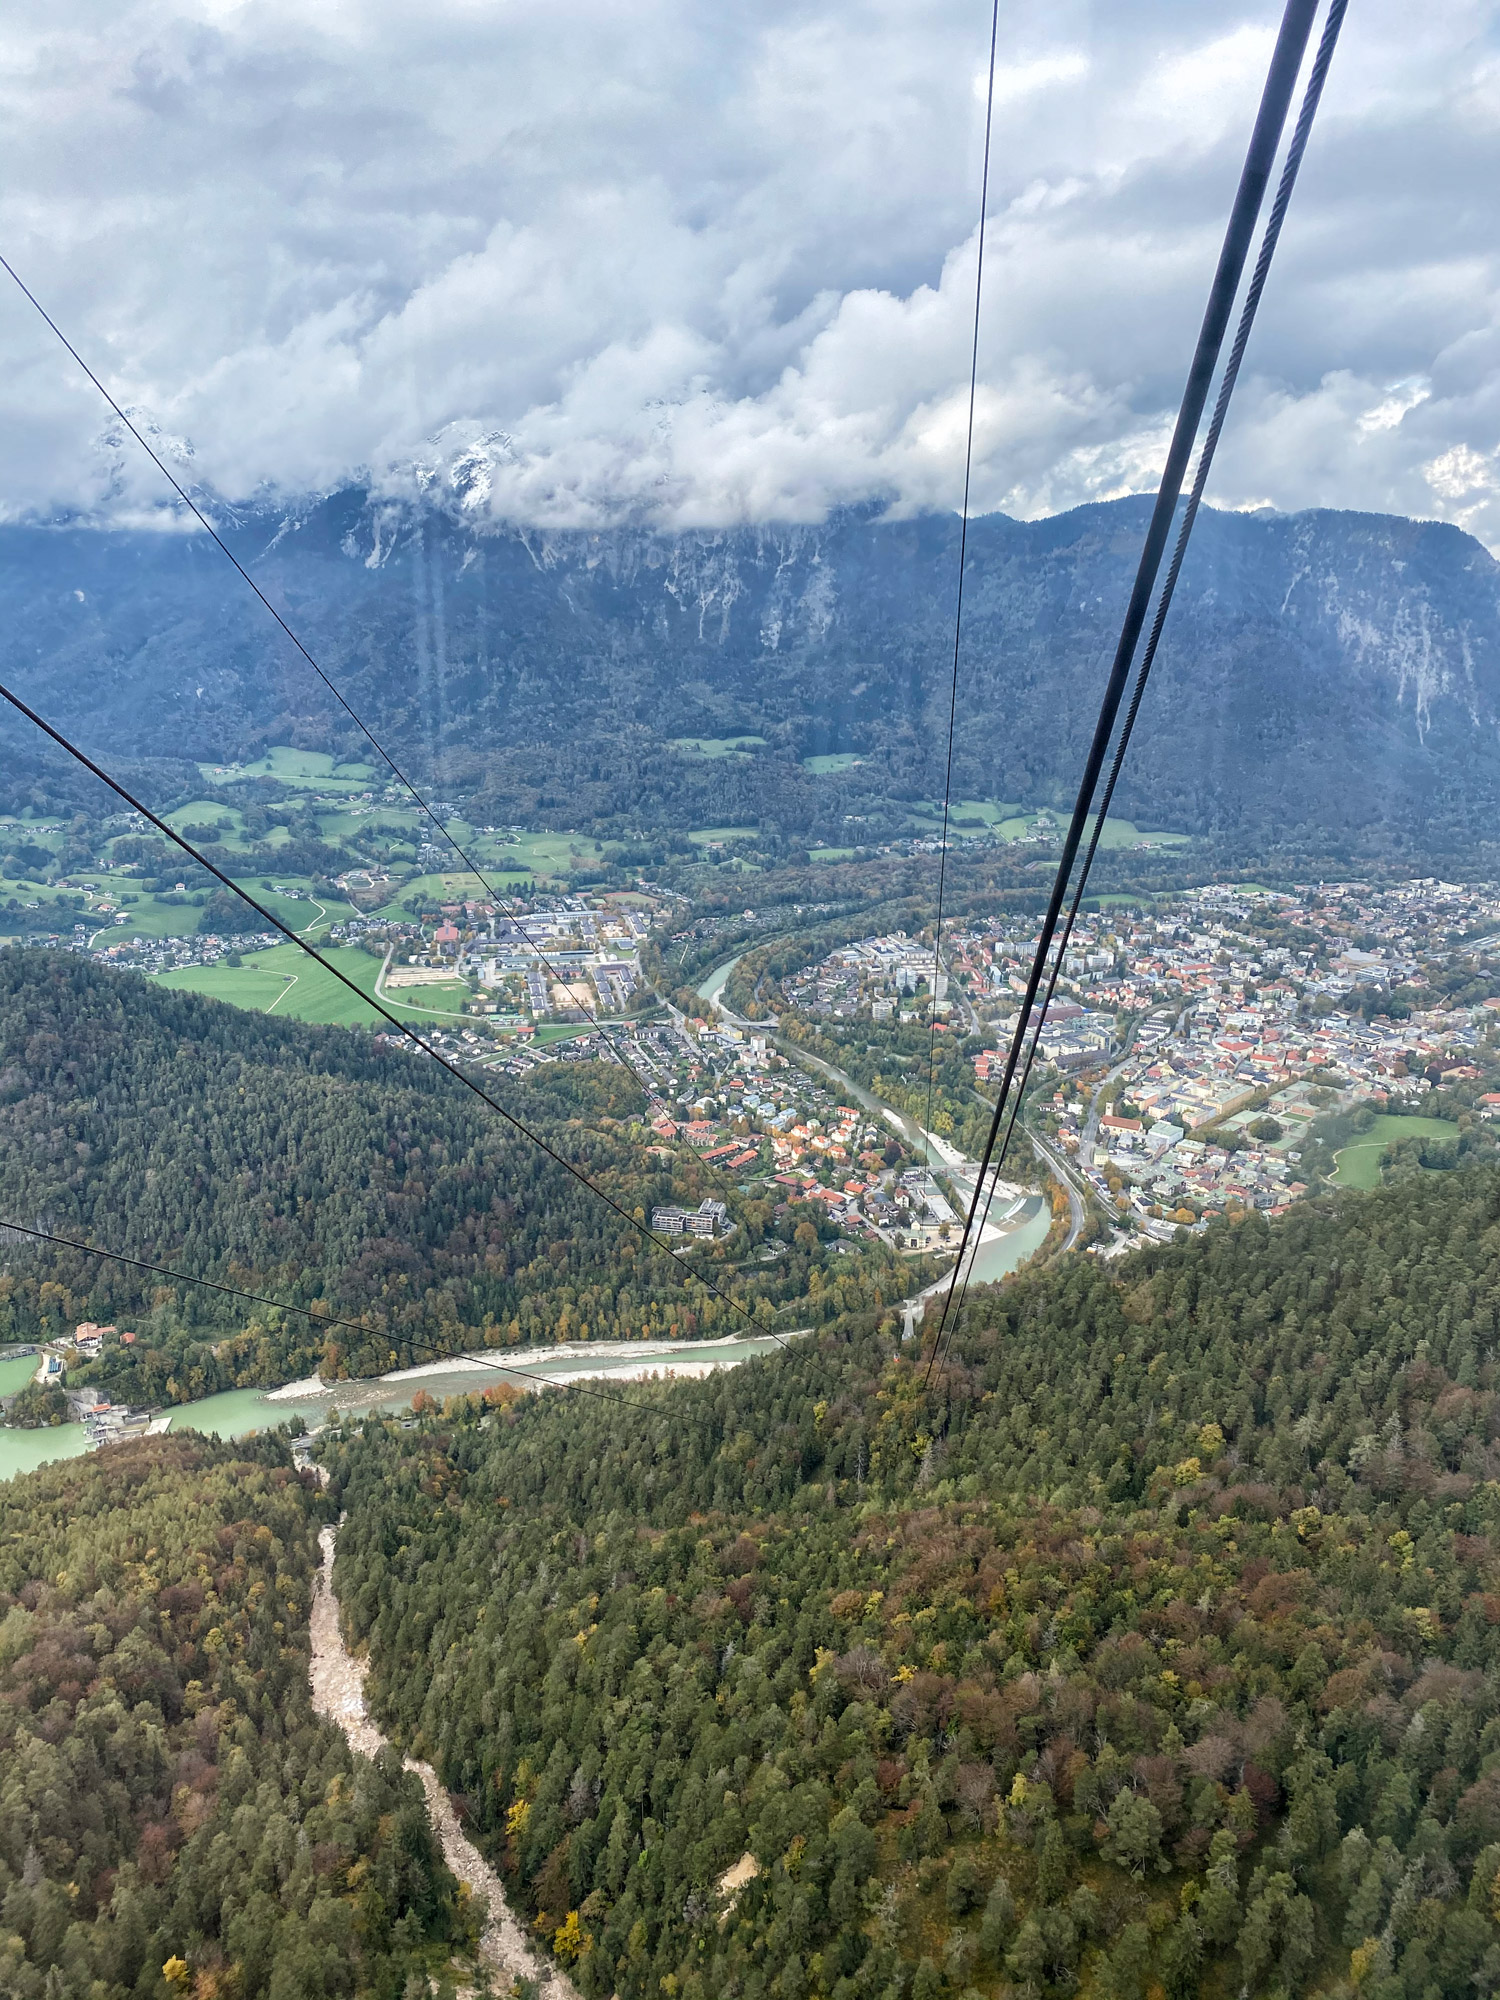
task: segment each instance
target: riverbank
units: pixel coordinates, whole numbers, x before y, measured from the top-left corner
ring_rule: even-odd
[[[301,1421],[308,1430],[318,1430],[334,1415],[359,1417],[371,1413],[395,1414],[408,1409],[420,1389],[436,1399],[507,1384],[524,1390],[599,1380],[691,1379],[770,1354],[801,1330],[776,1338],[730,1336],[706,1342],[585,1342],[542,1349],[504,1350],[504,1361],[457,1356],[380,1377],[325,1383],[316,1377],[270,1389],[236,1388],[161,1412],[168,1430],[192,1430],[231,1439]],[[0,1481],[34,1470],[40,1465],[83,1454],[91,1445],[83,1424],[72,1423],[31,1430],[0,1428]]]
[[[479,1945],[481,1955],[504,1981],[531,1980],[548,2000],[580,2000],[575,1987],[560,1970],[537,1957],[510,1908],[500,1879],[462,1830],[453,1802],[428,1764],[403,1756],[403,1768],[419,1777],[427,1801],[429,1816],[450,1870],[477,1896],[483,1896],[489,1909]],[[369,1715],[364,1693],[368,1663],[350,1654],[343,1640],[332,1580],[337,1530],[326,1525],[318,1538],[323,1560],[317,1579],[311,1613],[311,1678],[314,1710],[341,1730],[353,1751],[373,1760],[389,1743]]]

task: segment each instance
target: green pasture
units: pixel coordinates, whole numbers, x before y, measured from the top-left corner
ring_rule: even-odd
[[[1131,821],[1110,817],[1105,823],[1099,844],[1101,850],[1106,851],[1139,845],[1164,848],[1176,847],[1188,844],[1190,836],[1184,833],[1161,830],[1154,831],[1142,829]],[[1086,837],[1091,837],[1095,818],[1091,815],[1088,819]]]
[[[69,924],[80,921],[86,926],[90,940],[122,942],[134,937],[149,938],[188,937],[196,933],[201,913],[201,907],[191,902],[168,904],[148,894],[140,894],[138,900],[115,911],[104,913],[91,909],[68,917]],[[194,890],[201,885],[201,875],[194,869],[200,880],[190,883]],[[116,916],[123,916],[126,921],[117,923]],[[192,880],[185,873],[184,882]]]
[[[239,967],[222,965],[185,968],[158,976],[163,985],[201,993],[252,1011],[273,1012],[316,1023],[346,1025],[371,1024],[380,1018],[374,1008],[360,1001],[326,968],[317,964],[295,945],[287,944],[247,953]],[[457,1018],[470,994],[465,982],[455,981],[380,995],[382,1004],[399,1017],[416,1023]],[[322,956],[373,997],[381,962],[352,946],[326,949]]]
[[[249,763],[220,765],[200,763],[198,767],[202,778],[215,784],[230,784],[269,776],[291,786],[315,786],[345,792],[367,789],[378,775],[374,767],[360,763],[341,763],[328,753],[295,749],[290,746],[273,746],[260,758]]]
[[[228,807],[210,800],[195,800],[174,808],[161,816],[177,831],[190,824],[216,825],[221,820],[229,822],[234,832],[242,831],[244,823],[244,814],[240,809]]]
[[[290,989],[283,976],[263,967],[259,962],[270,953],[254,954],[239,968],[222,965],[187,967],[157,975],[158,983],[171,988],[205,995],[250,1011],[266,1012],[276,1005],[276,1012],[285,1011],[281,1003]]]
[[[503,896],[514,894],[529,885],[532,876],[486,866],[483,883],[472,871],[460,871],[449,874],[430,874],[412,878],[396,887],[390,898],[374,914],[396,921],[408,921],[410,914],[405,906],[408,899],[415,897],[440,904],[483,899],[486,895],[486,881]]]
[[[758,735],[740,735],[728,738],[711,738],[689,737],[668,739],[669,745],[681,754],[692,758],[713,760],[737,755],[742,756],[750,754],[756,749],[764,747],[766,739]]]
[[[850,847],[826,847],[809,850],[809,860],[814,863],[827,863],[845,861],[853,858],[856,850]]]
[[[690,831],[688,838],[694,843],[703,846],[723,843],[731,840],[755,838],[757,828],[745,826],[725,826]]]
[[[838,773],[861,764],[864,760],[859,754],[851,752],[833,753],[804,757],[800,761],[803,767],[814,775],[824,775]]]
[[[1376,1117],[1372,1126],[1354,1142],[1337,1153],[1334,1179],[1339,1185],[1365,1190],[1379,1186],[1379,1163],[1385,1147],[1400,1140],[1420,1137],[1457,1138],[1458,1126],[1450,1121],[1416,1115],[1387,1114]]]
[[[220,965],[185,968],[158,975],[162,985],[202,993],[252,1011],[283,1013],[307,1021],[345,1025],[374,1023],[379,1017],[374,1010],[355,997],[329,972],[292,944],[286,944],[247,954],[239,968]],[[351,946],[330,950],[324,955],[366,993],[372,993],[380,962]]]
[[[1017,803],[991,800],[963,800],[952,803],[949,818],[950,831],[960,838],[975,836],[974,826],[955,826],[955,822],[982,819],[993,835],[1006,840],[1028,839],[1035,836],[1038,813],[1045,810],[1060,831],[1068,816],[1059,808],[1028,808]],[[1156,847],[1184,845],[1191,837],[1180,832],[1144,830],[1131,821],[1111,817],[1106,823],[1099,845],[1106,851],[1143,844]],[[910,807],[909,825],[925,833],[940,831],[942,816],[942,801],[922,801]],[[1094,821],[1091,815],[1086,826],[1091,836]]]

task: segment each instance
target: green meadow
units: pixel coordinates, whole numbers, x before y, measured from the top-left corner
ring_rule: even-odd
[[[692,758],[709,759],[748,755],[765,746],[765,739],[758,735],[741,735],[728,738],[710,738],[686,737],[668,740],[670,746],[681,754]]]
[[[290,746],[273,746],[260,758],[249,763],[220,765],[200,763],[198,768],[205,780],[218,784],[230,784],[261,777],[269,777],[294,786],[325,786],[334,790],[367,789],[380,775],[374,765],[354,762],[341,762],[328,753],[295,749]]]
[[[1334,1179],[1339,1185],[1367,1191],[1378,1186],[1380,1161],[1386,1146],[1403,1139],[1423,1137],[1457,1138],[1458,1126],[1450,1121],[1415,1115],[1386,1114],[1377,1117],[1369,1130],[1353,1143],[1339,1151]]]

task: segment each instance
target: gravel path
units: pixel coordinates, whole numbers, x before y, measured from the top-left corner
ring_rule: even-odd
[[[521,1977],[536,1981],[547,2000],[580,2000],[575,1987],[560,1970],[538,1957],[509,1908],[501,1880],[464,1833],[451,1799],[429,1766],[407,1756],[403,1766],[419,1777],[446,1861],[454,1874],[487,1900],[489,1915],[480,1941],[480,1953],[505,1980]],[[323,1559],[311,1611],[312,1662],[311,1673],[314,1709],[341,1728],[354,1751],[373,1758],[388,1742],[368,1715],[363,1691],[368,1664],[350,1655],[341,1637],[338,1606],[332,1586],[336,1531],[326,1525],[319,1536]]]

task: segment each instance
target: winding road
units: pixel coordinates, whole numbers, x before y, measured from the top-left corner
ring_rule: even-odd
[[[715,969],[698,989],[699,996],[733,1026],[746,1033],[764,1033],[787,1058],[832,1080],[866,1110],[895,1126],[929,1166],[937,1165],[949,1173],[966,1199],[971,1198],[977,1164],[948,1147],[904,1113],[884,1103],[836,1066],[733,1011],[723,999],[724,975],[744,953]],[[1072,1250],[1085,1226],[1087,1193],[1070,1162],[1028,1127],[1023,1127],[1039,1164],[1059,1181],[1068,1196],[1071,1223],[1061,1250]],[[949,1272],[927,1291],[945,1290],[952,1276]],[[969,1254],[977,1256],[979,1247],[976,1242]]]

